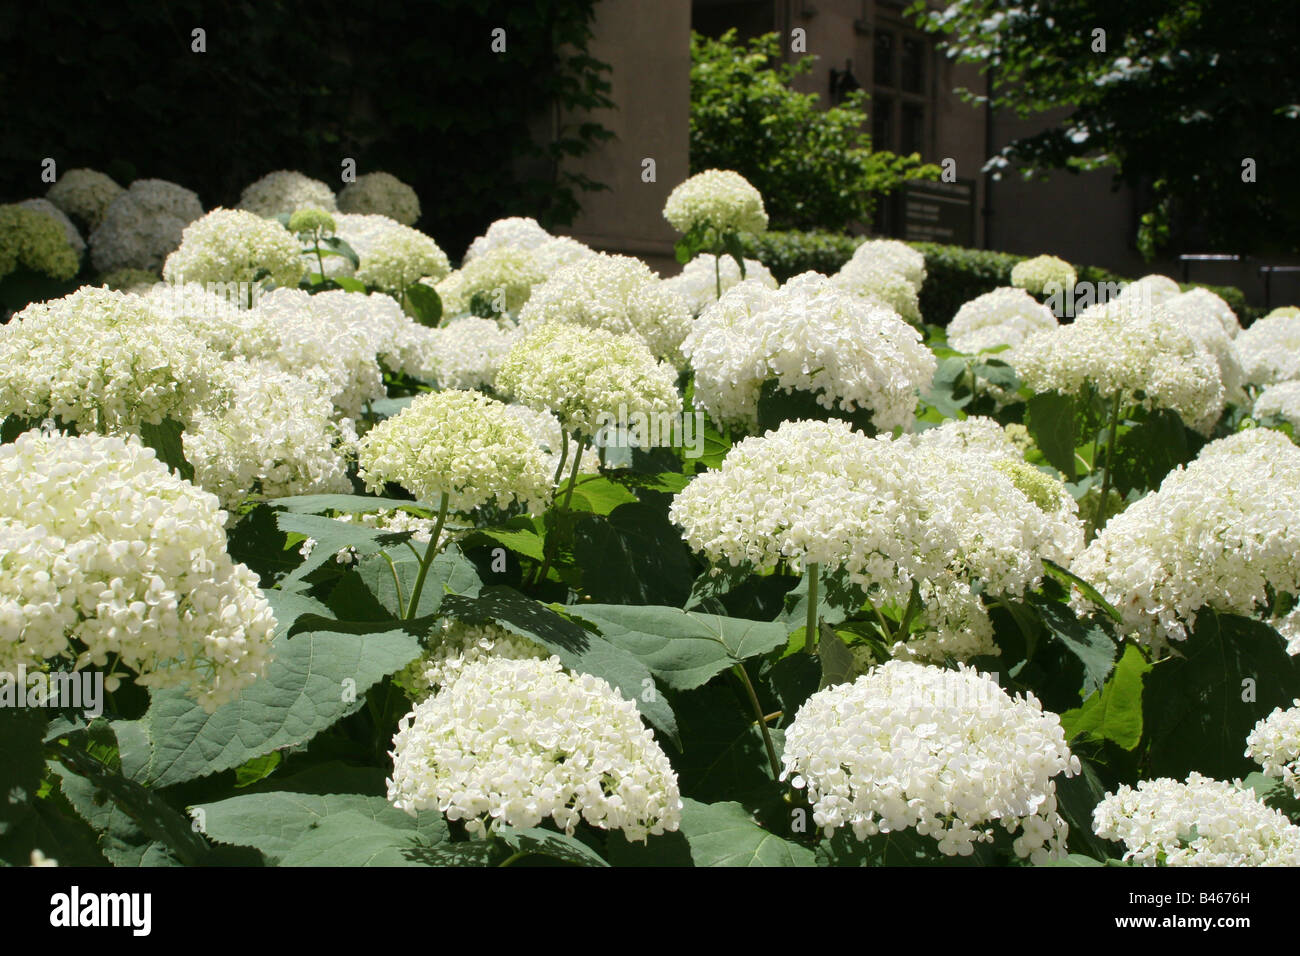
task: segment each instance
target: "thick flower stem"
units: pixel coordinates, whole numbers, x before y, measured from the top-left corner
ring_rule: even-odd
[[[441,496],[439,511],[435,527],[428,544],[408,603],[404,619],[412,619],[417,609],[429,568],[438,550],[438,545],[445,522],[448,508],[448,495],[444,492]]]
[[[819,574],[819,565],[815,563],[809,563],[807,572],[809,577],[808,602],[805,635],[805,646],[809,654],[815,654],[817,650],[818,626]]]
[[[567,513],[578,474],[585,445],[581,438],[575,433],[574,438],[576,449],[572,469],[562,504],[558,510],[561,515]],[[554,556],[554,546],[549,536],[543,553],[543,561],[533,582],[534,587],[545,580]],[[567,452],[568,439],[566,435],[565,442],[565,448]]]
[[[773,774],[773,779],[779,782],[781,774],[780,765],[762,708],[752,683],[743,664],[738,662],[732,669],[739,678],[745,689],[762,735]]]
[[[1100,500],[1095,515],[1093,523],[1093,537],[1100,531],[1106,522],[1108,506],[1108,497],[1113,477],[1115,448],[1121,396],[1118,390],[1113,397],[1111,412],[1109,419],[1109,429]]]
[[[719,301],[722,296],[722,291],[720,271],[721,251],[714,254],[715,262],[716,297]]]

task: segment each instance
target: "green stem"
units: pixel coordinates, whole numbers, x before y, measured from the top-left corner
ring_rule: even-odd
[[[808,602],[805,637],[805,646],[809,654],[815,654],[817,649],[818,625],[819,575],[819,565],[815,563],[809,563],[807,571],[809,577]]]
[[[323,282],[326,279],[325,272],[323,265],[323,260],[319,246],[319,232],[314,235],[314,245],[322,279]]]
[[[774,781],[779,781],[781,774],[780,764],[775,749],[757,694],[742,662],[737,664],[732,668],[741,681],[745,689],[762,735],[773,774]]]
[[[1118,390],[1113,397],[1109,423],[1109,432],[1107,442],[1106,461],[1101,491],[1101,496],[1093,526],[1093,537],[1097,534],[1105,524],[1108,507],[1108,497],[1113,476],[1115,447],[1120,407],[1120,394]]]
[[[430,539],[416,579],[404,618],[408,620],[413,618],[419,602],[429,568],[437,551],[440,537],[444,526],[448,508],[448,495],[444,492],[441,496],[439,511],[435,527]]]
[[[552,485],[558,485],[561,476],[568,457],[568,446],[569,444],[568,433],[562,430],[562,451],[556,471],[553,477]]]
[[[573,465],[563,501],[559,509],[560,516],[567,513],[578,474],[585,445],[575,432],[573,437],[577,448],[575,453]],[[533,582],[534,587],[544,581],[554,556],[553,537],[548,536],[544,552],[543,561]]]
[[[715,268],[716,290],[716,296],[720,301],[722,294],[720,270],[721,252],[715,252]]]

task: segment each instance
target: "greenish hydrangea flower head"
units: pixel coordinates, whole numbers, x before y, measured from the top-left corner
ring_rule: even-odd
[[[1036,506],[1045,512],[1053,512],[1059,510],[1062,503],[1061,496],[1064,489],[1060,482],[1046,473],[1022,460],[1003,459],[993,462],[993,467],[1009,477],[1016,488],[1026,495]]]
[[[465,513],[491,502],[506,508],[517,500],[534,512],[548,502],[552,486],[546,454],[530,434],[506,410],[506,405],[476,392],[449,390],[421,395],[397,415],[373,428],[358,443],[359,474],[371,490],[381,490],[386,482],[395,482],[422,501],[437,502],[445,493],[450,510]]]
[[[1042,294],[1054,288],[1058,290],[1073,289],[1077,280],[1076,272],[1070,264],[1055,256],[1042,255],[1016,263],[1011,272],[1011,286],[1025,290],[1033,294]]]
[[[360,253],[360,264],[355,277],[373,288],[400,296],[404,290],[421,278],[432,277],[435,281],[444,278],[450,271],[450,263],[444,251],[427,235],[407,226],[395,225],[379,234],[368,250]]]
[[[242,193],[237,207],[263,217],[272,217],[282,214],[291,214],[300,208],[312,207],[331,212],[338,211],[333,191],[326,184],[295,171],[280,170],[270,173],[246,187]]]
[[[676,372],[669,364],[658,362],[640,338],[553,321],[531,331],[518,341],[501,362],[495,383],[498,390],[535,409],[554,412],[567,432],[593,437],[605,422],[620,419],[620,409],[625,409],[627,421],[639,413],[650,417],[680,414],[682,400],[676,388]]]
[[[296,286],[304,271],[297,239],[277,221],[260,217],[247,211],[217,208],[184,229],[180,247],[167,258],[163,268],[164,279],[172,283],[192,282],[207,283],[257,283],[265,279],[278,286]]]
[[[127,268],[110,271],[100,277],[100,284],[112,290],[125,292],[146,291],[161,281],[161,276],[148,270]]]
[[[760,192],[741,175],[733,171],[713,169],[705,171],[690,177],[673,189],[666,202],[663,212],[665,218],[678,232],[687,233],[696,228],[710,228],[721,234],[742,232],[761,233],[767,229],[768,219]]]
[[[421,211],[418,196],[414,189],[389,173],[376,172],[363,175],[345,186],[338,196],[338,207],[341,212],[355,214],[377,214],[386,216],[406,226],[412,226],[419,218]]]
[[[69,243],[64,230],[58,221],[35,210],[17,205],[0,206],[0,279],[21,267],[60,280],[70,279],[77,274],[79,265],[77,255]]]
[[[337,227],[334,218],[326,211],[312,207],[306,207],[295,211],[290,217],[288,226],[289,231],[297,235],[319,233],[323,235],[329,235],[334,233]]]
[[[80,167],[63,173],[47,191],[46,198],[65,213],[80,221],[83,225],[92,230],[100,225],[111,202],[126,190],[104,173]]]

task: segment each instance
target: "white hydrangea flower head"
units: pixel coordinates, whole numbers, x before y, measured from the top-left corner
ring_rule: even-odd
[[[64,232],[69,246],[79,260],[85,251],[86,244],[77,228],[68,216],[56,205],[46,199],[37,198],[22,201],[17,205],[33,210],[54,220]]]
[[[943,666],[950,661],[964,663],[976,657],[1001,656],[1001,650],[995,640],[992,621],[980,596],[972,592],[967,584],[958,580],[936,584],[927,581],[918,588],[924,606],[913,621],[913,626],[905,640],[898,641],[889,649],[893,658]]]
[[[516,326],[504,326],[492,319],[467,315],[453,319],[444,326],[430,330],[422,350],[416,377],[436,381],[441,387],[468,390],[494,387],[499,365],[521,335]]]
[[[712,169],[693,175],[675,187],[668,197],[663,212],[665,219],[679,232],[686,233],[695,227],[707,227],[721,234],[738,232],[761,233],[767,229],[768,219],[760,192],[740,174],[733,171]]]
[[[121,269],[100,276],[98,284],[116,291],[141,294],[146,294],[156,285],[161,282],[161,277],[157,274],[146,270],[128,269]]]
[[[719,422],[751,429],[757,426],[758,402],[764,381],[775,379],[781,388],[817,393],[820,405],[850,412],[860,408],[871,410],[872,424],[880,431],[912,427],[919,389],[932,382],[937,363],[918,332],[892,311],[845,292],[824,275],[804,273],[773,292],[756,280],[746,280],[733,287],[696,319],[681,347],[695,372],[695,402]]]
[[[363,295],[337,289],[309,296],[305,302],[313,317],[333,332],[344,331],[368,338],[373,355],[389,370],[418,377],[423,372],[435,330],[421,325],[405,314],[395,299],[383,293]]]
[[[719,265],[717,256],[706,253],[697,256],[688,262],[679,274],[663,280],[663,286],[677,293],[685,301],[692,316],[697,316],[706,308],[718,300],[717,289],[719,273],[723,292],[742,282],[739,265],[729,256],[723,256]],[[779,284],[770,271],[760,261],[745,258],[745,279],[759,282],[767,288],[775,290]]]
[[[1300,603],[1285,615],[1272,618],[1268,623],[1275,628],[1287,643],[1287,651],[1290,656],[1300,656]]]
[[[1159,274],[1152,274],[1125,285],[1116,298],[1120,303],[1135,306],[1150,307],[1164,304],[1181,294],[1181,288],[1177,282],[1170,278]]]
[[[678,829],[682,805],[675,772],[634,705],[602,679],[589,674],[569,675],[556,659],[512,659],[490,655],[465,664],[440,691],[420,703],[400,722],[392,753],[394,765],[387,798],[404,811],[437,810],[451,820],[462,820],[472,836],[485,837],[492,822],[520,828],[534,827],[549,819],[571,836],[581,821],[603,830],[621,830],[630,841]]]
[[[348,454],[357,438],[349,420],[336,424],[333,419],[334,407],[319,382],[303,379],[262,362],[233,362],[230,372],[235,383],[233,401],[219,412],[200,414],[195,426],[183,434],[184,453],[194,469],[195,483],[216,495],[224,509],[233,510],[252,494],[273,497],[308,494],[351,493],[352,486],[347,474]]]
[[[1014,348],[1036,333],[1054,331],[1059,325],[1056,315],[1021,288],[1002,287],[972,299],[961,306],[947,327],[948,345],[961,352],[974,354],[1001,346],[1009,346]]]
[[[579,241],[567,236],[558,236],[549,238],[531,249],[532,255],[537,268],[543,276],[549,276],[565,266],[572,265],[596,255],[596,250]]]
[[[1072,265],[1057,257],[1046,254],[1018,262],[1013,266],[1010,277],[1011,285],[1033,294],[1041,294],[1057,290],[1073,289],[1077,282],[1077,275]]]
[[[78,168],[62,173],[46,192],[46,198],[65,213],[77,219],[91,231],[98,227],[112,201],[125,191],[118,183],[104,173],[85,168]]]
[[[534,287],[545,281],[550,273],[543,266],[535,250],[511,245],[502,245],[490,249],[434,285],[443,301],[444,314],[467,313],[478,297],[496,313],[515,313],[528,301]]]
[[[166,258],[163,268],[163,278],[170,283],[242,283],[251,286],[266,279],[276,286],[296,287],[304,272],[298,239],[274,219],[266,219],[248,211],[217,208],[187,226],[183,232],[180,246]]]
[[[81,433],[138,433],[143,424],[158,425],[168,416],[187,424],[201,408],[225,401],[230,386],[220,358],[180,321],[153,310],[143,298],[86,285],[66,297],[28,306],[0,329],[0,416],[11,414],[36,422],[52,416]]]
[[[1257,723],[1248,737],[1245,755],[1260,765],[1266,775],[1279,778],[1296,796],[1300,798],[1300,698],[1297,698],[1290,709],[1275,708],[1271,714]]]
[[[901,241],[889,239],[877,239],[864,242],[855,249],[849,262],[858,262],[871,267],[901,274],[919,292],[927,275],[924,254]]]
[[[823,689],[803,704],[786,733],[782,777],[807,793],[815,822],[828,836],[847,824],[858,839],[909,829],[934,839],[945,856],[972,855],[978,842],[992,842],[998,827],[1013,836],[1013,852],[1037,864],[1065,855],[1068,826],[1057,811],[1056,776],[1080,773],[1079,759],[1070,753],[1058,716],[1045,711],[1033,695],[1011,697],[990,677],[960,664],[955,671],[899,660],[887,662],[853,682]]]
[[[360,416],[367,403],[385,398],[386,392],[376,350],[381,346],[375,332],[356,323],[329,321],[325,305],[314,301],[330,293],[313,296],[300,289],[280,288],[262,296],[254,310],[256,320],[266,323],[276,336],[272,350],[251,357],[265,359],[285,371],[318,382],[331,398],[338,415],[355,420]],[[358,305],[362,305],[367,297],[356,296]]]
[[[376,214],[386,216],[406,226],[412,226],[419,218],[421,211],[418,196],[414,189],[386,171],[360,175],[355,181],[344,186],[337,198],[337,206],[341,212],[359,214]]]
[[[1300,433],[1300,380],[1293,380],[1278,384],[1266,386],[1255,402],[1252,413],[1255,418],[1270,416],[1278,417],[1288,422]]]
[[[364,435],[358,445],[359,474],[370,490],[381,490],[386,482],[396,482],[421,501],[436,502],[445,493],[450,511],[466,513],[490,502],[505,508],[517,500],[534,513],[549,502],[552,477],[544,451],[502,404],[477,392],[447,390],[422,394],[396,415],[379,424]]]
[[[137,180],[124,192],[115,198],[105,212],[102,221],[89,237],[92,264],[97,272],[104,273],[123,268],[136,268],[159,272],[167,256],[179,246],[186,226],[203,215],[203,209],[196,194],[176,184],[161,180]]]
[[[414,282],[423,277],[432,277],[435,281],[449,274],[450,266],[447,257],[432,238],[410,227],[397,225],[381,232],[366,253],[359,253],[360,264],[355,273],[356,278],[379,290],[399,295]]]
[[[1126,635],[1159,651],[1168,641],[1182,641],[1201,607],[1251,616],[1267,602],[1268,590],[1300,594],[1300,450],[1280,432],[1256,427],[1210,443],[1193,462],[1170,473],[1158,489],[1111,518],[1101,532],[1075,560],[1070,570],[1099,589],[1123,616]],[[1088,603],[1076,593],[1079,610]]]
[[[451,619],[444,621],[431,638],[432,644],[425,652],[394,677],[394,681],[416,703],[424,700],[452,681],[468,665],[485,658],[517,660],[544,660],[551,655],[545,648],[494,623],[473,624]]]
[[[832,278],[833,283],[844,290],[890,309],[910,324],[916,326],[922,325],[917,288],[902,274],[886,267],[877,260],[869,258],[851,259]]]
[[[1124,859],[1146,866],[1300,866],[1300,830],[1279,811],[1268,807],[1238,781],[1223,782],[1192,772],[1184,783],[1167,777],[1140,781],[1136,788],[1125,785],[1106,795],[1094,810],[1094,830],[1100,837],[1125,843]]]
[[[548,411],[539,411],[520,404],[508,404],[505,409],[533,439],[546,456],[549,472],[553,477],[559,470],[563,459],[564,469],[559,482],[564,483],[573,466],[574,454],[570,449],[567,458],[563,457],[564,444],[567,438],[557,417]],[[596,455],[587,455],[580,461],[579,474],[599,474],[600,462]]]
[[[500,362],[495,389],[529,407],[554,413],[568,433],[577,432],[586,437],[594,436],[607,421],[620,418],[620,409],[625,409],[629,421],[633,415],[644,414],[652,420],[659,416],[675,416],[681,412],[681,397],[676,387],[676,372],[670,365],[658,361],[638,337],[551,321],[524,334]]]
[[[554,237],[530,217],[509,217],[492,222],[484,234],[472,241],[464,256],[463,265],[467,265],[476,258],[496,248],[507,246],[531,250],[542,245]]]
[[[1248,327],[1238,336],[1235,343],[1248,382],[1253,385],[1267,385],[1300,379],[1300,312],[1284,309],[1277,309]]]
[[[682,364],[681,343],[691,326],[691,314],[684,300],[669,287],[642,261],[633,257],[600,253],[561,269],[533,290],[519,316],[520,324],[526,331],[548,323],[560,323],[597,329],[641,339],[655,356],[677,365]]]
[[[272,354],[279,346],[279,337],[267,313],[243,307],[238,288],[223,284],[209,288],[196,282],[175,285],[159,281],[137,294],[154,310],[162,316],[179,320],[217,354],[226,359],[259,357]]]
[[[282,214],[290,214],[302,208],[313,207],[333,214],[338,211],[334,194],[327,184],[296,171],[281,170],[269,173],[247,186],[241,194],[238,208],[263,217],[272,217]]]
[[[985,416],[972,416],[962,420],[949,419],[938,426],[924,429],[904,438],[912,447],[934,456],[952,456],[977,457],[993,462],[1005,459],[1023,459],[1022,447],[1016,443],[1006,429],[993,419]]]
[[[401,224],[386,216],[374,214],[339,213],[331,215],[335,222],[334,236],[346,242],[357,255],[359,259],[376,247],[381,236],[397,229]],[[303,259],[308,271],[312,273],[319,272],[323,264],[325,276],[329,278],[352,277],[356,270],[350,259],[342,255],[323,255],[319,261],[314,251],[303,252]]]
[[[71,280],[79,271],[79,257],[68,241],[67,235],[59,219],[21,204],[0,205],[0,278],[7,276],[19,267],[59,280]]]
[[[1225,300],[1208,289],[1197,287],[1170,297],[1163,303],[1173,312],[1181,314],[1194,313],[1215,319],[1229,338],[1235,338],[1242,330],[1239,320],[1236,314]]]
[[[1101,307],[1085,310],[1073,323],[1027,338],[1010,357],[1022,381],[1036,392],[1058,391],[1063,394],[1078,394],[1090,383],[1103,397],[1121,393],[1123,406],[1139,402],[1147,408],[1167,408],[1176,411],[1189,426],[1208,435],[1224,411],[1225,390],[1217,358],[1164,309],[1113,300]]]
[[[266,673],[275,620],[252,571],[232,561],[227,553],[223,514],[215,497],[176,476],[136,439],[91,435],[75,437],[32,430],[0,448],[0,669],[14,674],[19,664],[34,670],[46,661],[106,669],[111,661],[135,674],[135,683],[152,689],[188,685],[188,694],[210,712]],[[112,691],[118,678],[111,674],[105,685]]]

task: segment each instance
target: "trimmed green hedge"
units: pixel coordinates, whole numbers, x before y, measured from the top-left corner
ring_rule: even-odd
[[[1009,285],[1012,266],[1028,257],[1009,253],[924,242],[908,243],[926,256],[927,277],[919,296],[920,311],[928,324],[945,326],[963,303],[998,287]],[[780,282],[809,270],[829,274],[839,270],[864,238],[829,232],[773,231],[744,238],[745,254],[764,262]],[[1244,326],[1259,317],[1263,311],[1250,306],[1241,290],[1235,287],[1204,285],[1220,296],[1234,309]],[[1100,267],[1075,266],[1079,281],[1097,284],[1131,281]],[[1185,291],[1201,284],[1182,284]]]

